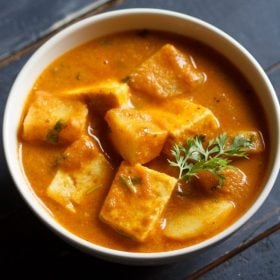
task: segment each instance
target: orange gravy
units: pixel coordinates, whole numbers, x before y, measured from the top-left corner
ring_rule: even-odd
[[[196,91],[186,95],[187,98],[210,109],[219,120],[223,131],[236,131],[247,130],[262,131],[267,149],[268,143],[264,115],[253,90],[240,74],[228,61],[212,50],[199,43],[180,36],[151,31],[145,32],[133,31],[108,36],[90,41],[64,54],[48,66],[38,78],[31,92],[26,107],[32,102],[35,91],[42,90],[55,94],[60,91],[88,85],[109,78],[121,80],[128,76],[134,69],[166,43],[171,43],[180,50],[191,55],[198,68],[203,70],[207,75],[207,82]],[[110,186],[105,186],[89,194],[77,208],[77,212],[73,214],[46,196],[46,190],[56,172],[56,159],[65,148],[42,144],[26,143],[19,135],[24,171],[32,187],[38,196],[51,212],[56,220],[71,232],[84,239],[96,244],[115,249],[136,252],[156,252],[173,250],[195,244],[212,236],[228,227],[250,207],[262,189],[262,183],[265,173],[268,159],[266,153],[262,153],[250,156],[250,160],[240,160],[235,163],[248,177],[248,188],[244,199],[237,202],[234,212],[220,228],[204,236],[186,241],[176,241],[166,238],[162,233],[165,214],[179,207],[189,207],[200,197],[204,195],[194,188],[189,189],[195,195],[188,197],[181,197],[174,192],[172,197],[155,229],[145,242],[139,243],[122,236],[100,221],[98,217],[101,207]],[[103,119],[93,131],[99,139],[116,171],[120,159],[104,134]],[[159,158],[146,165],[152,168],[170,173],[167,162],[163,158]],[[141,96],[135,94],[132,98],[132,102],[141,102]]]

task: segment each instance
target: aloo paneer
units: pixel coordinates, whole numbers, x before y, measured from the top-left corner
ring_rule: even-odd
[[[253,89],[239,72],[222,56],[203,44],[178,35],[149,30],[143,32],[136,30],[95,39],[73,49],[59,57],[42,72],[35,83],[26,102],[18,132],[20,157],[25,174],[38,197],[58,222],[71,232],[88,241],[109,248],[131,252],[160,252],[174,250],[202,242],[223,231],[247,211],[262,189],[262,181],[265,177],[268,160],[266,151],[269,146],[266,123],[262,109]]]

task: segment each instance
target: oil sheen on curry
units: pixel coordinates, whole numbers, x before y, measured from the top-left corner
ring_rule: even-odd
[[[249,208],[262,189],[262,181],[266,174],[268,140],[263,112],[252,89],[236,69],[220,55],[200,43],[172,34],[145,30],[121,33],[95,39],[64,54],[47,67],[36,81],[27,101],[19,129],[19,150],[25,173],[34,191],[56,220],[72,233],[95,244],[110,248],[132,252],[159,252],[173,250],[196,244],[211,237],[227,228]]]

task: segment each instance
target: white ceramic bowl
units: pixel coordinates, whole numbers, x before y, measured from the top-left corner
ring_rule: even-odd
[[[4,148],[8,166],[14,181],[19,191],[28,204],[37,215],[56,233],[74,246],[93,255],[109,260],[124,263],[148,265],[170,262],[194,253],[218,242],[231,234],[247,221],[261,206],[271,190],[276,179],[280,164],[279,106],[275,92],[271,84],[263,70],[253,57],[236,41],[222,31],[207,23],[189,16],[164,10],[146,9],[130,9],[101,14],[81,21],[63,30],[49,40],[35,52],[20,72],[10,92],[4,116],[3,133]],[[52,61],[67,51],[91,39],[112,33],[132,29],[150,29],[167,31],[184,35],[197,40],[211,47],[229,59],[243,74],[255,90],[264,108],[269,127],[269,135],[271,144],[268,171],[263,190],[255,202],[244,215],[228,228],[213,237],[198,244],[174,251],[158,253],[133,253],[114,250],[93,244],[76,236],[56,222],[46,209],[39,201],[30,186],[23,172],[19,157],[17,132],[24,104],[29,92],[38,76]]]

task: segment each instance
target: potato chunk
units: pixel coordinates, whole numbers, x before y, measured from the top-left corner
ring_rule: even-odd
[[[113,170],[111,166],[88,136],[83,136],[66,149],[62,157],[60,166],[55,176],[47,189],[47,195],[69,210],[75,212],[75,203],[79,204],[86,195],[98,188],[108,186],[112,178],[112,172]]]
[[[101,220],[106,223],[117,231],[131,238],[140,242],[145,240],[154,227],[166,205],[176,184],[176,179],[165,174],[150,169],[139,164],[132,166],[123,161],[116,175],[106,199],[101,210],[100,215]]]
[[[154,96],[161,97],[168,97],[190,92],[199,85],[205,82],[205,74],[197,69],[192,62],[191,58],[183,54],[172,45],[166,44],[152,56],[141,64],[130,76],[129,85],[136,90],[147,93]]]
[[[177,240],[184,240],[204,236],[220,228],[226,221],[230,216],[235,206],[231,201],[225,200],[217,200],[203,199],[199,201],[196,201],[184,209],[179,209],[174,213],[167,218],[167,224],[164,230],[164,234],[168,237]]]
[[[246,195],[249,191],[247,185],[247,177],[244,172],[237,168],[228,168],[221,172],[224,177],[224,181],[222,186],[218,186],[219,184],[218,180],[211,172],[205,171],[200,172],[197,179],[195,179],[195,184],[203,190],[208,193],[217,194],[221,194],[225,197],[234,201],[237,202],[241,199],[246,199]]]
[[[129,89],[128,85],[125,83],[121,83],[117,81],[113,80],[107,80],[102,82],[87,86],[69,90],[62,93],[63,95],[70,96],[79,96],[88,97],[90,101],[90,105],[94,111],[104,115],[109,109],[123,107],[121,108],[128,107],[132,107],[130,100],[130,96]]]
[[[239,169],[227,169],[223,171],[223,175],[225,176],[224,184],[223,185],[219,190],[219,192],[223,194],[223,196],[224,196],[237,202],[241,200],[242,199],[246,199],[247,196],[249,191],[248,187],[248,183],[246,174]]]
[[[159,106],[151,106],[145,110],[153,117],[153,118],[160,127],[168,131],[169,135],[164,148],[164,152],[168,154],[170,153],[170,150],[174,143],[178,143],[183,144],[189,138],[201,134],[205,135],[209,137],[213,137],[216,133],[219,127],[219,123],[212,111],[207,108],[184,99],[173,98],[162,102],[157,105]]]
[[[111,132],[111,139],[114,145],[124,159],[128,161],[132,164],[139,163],[146,163],[159,155],[161,151],[167,136],[167,131],[163,130],[154,123],[150,115],[144,112],[133,109],[113,109],[108,111],[105,117],[106,120],[109,125]]]
[[[34,101],[30,106],[23,123],[23,139],[29,141],[44,141],[53,144],[58,144],[71,143],[79,138],[84,130],[85,129],[88,111],[86,105],[79,101],[68,100],[63,98],[58,98],[51,94],[42,91],[38,91]]]

